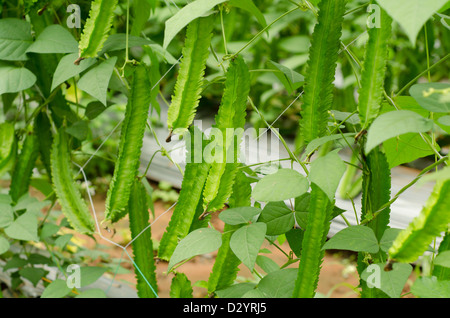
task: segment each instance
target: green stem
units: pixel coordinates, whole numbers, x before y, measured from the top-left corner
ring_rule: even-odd
[[[395,94],[395,96],[399,96],[407,89],[411,86],[424,75],[428,73],[430,71],[444,62],[449,58],[450,58],[450,53],[437,62],[429,67],[425,70],[419,74],[412,80],[407,84],[400,90]]]

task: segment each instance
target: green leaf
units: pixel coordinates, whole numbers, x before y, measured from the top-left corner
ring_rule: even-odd
[[[380,5],[395,21],[399,23],[406,33],[411,43],[415,46],[418,33],[429,19],[449,1],[447,0],[429,0],[425,3],[421,0],[398,0],[394,1],[390,0],[376,0]]]
[[[278,47],[288,52],[297,54],[302,53],[307,53],[310,46],[310,39],[308,36],[302,35],[294,35],[296,36],[283,37],[278,44]]]
[[[372,229],[366,226],[356,225],[354,226],[350,226],[342,230],[336,234],[328,241],[324,244],[323,249],[334,249],[349,250],[358,252],[377,253],[379,249],[378,241]]]
[[[7,227],[12,224],[14,220],[14,216],[12,207],[8,204],[0,203],[0,212],[1,210],[0,217],[0,228],[4,228]]]
[[[30,181],[30,185],[37,190],[42,193],[46,197],[50,198],[54,194],[52,185],[46,177],[41,177],[43,178],[32,178]]]
[[[345,138],[349,140],[357,135],[354,133],[345,133],[343,134],[336,134],[317,138],[311,141],[307,146],[302,157],[303,161],[307,156],[311,154],[315,151],[321,146],[331,141],[341,142],[346,145],[345,141],[343,139]]]
[[[64,249],[70,241],[72,239],[73,235],[71,234],[64,234],[66,235],[62,235],[57,238],[54,243],[55,246],[61,248],[59,249]]]
[[[254,15],[260,25],[264,28],[267,24],[264,16],[259,9],[255,5],[252,0],[230,0],[229,3],[230,5],[247,11],[253,15]]]
[[[34,241],[38,243],[39,239],[37,234],[38,226],[37,214],[32,211],[28,211],[22,215],[17,218],[11,225],[5,228],[5,232],[10,238],[19,240],[28,241]]]
[[[42,32],[38,37],[35,42],[28,47],[27,53],[37,53],[41,54],[56,53],[74,53],[78,52],[78,43],[69,31],[60,25],[58,24],[54,24],[45,28]]]
[[[450,115],[446,115],[448,116],[444,116],[438,119],[438,122],[443,125],[446,126],[450,126]]]
[[[41,268],[29,267],[28,267],[21,269],[19,272],[20,275],[28,280],[36,287],[42,278],[46,275],[47,271]]]
[[[42,228],[40,234],[40,239],[43,240],[54,235],[58,232],[60,228],[58,225],[51,223],[45,223]]]
[[[106,268],[90,266],[86,266],[88,267],[81,267],[80,270],[81,283],[81,287],[85,287],[90,285],[97,281],[107,270]]]
[[[266,233],[267,228],[266,224],[258,222],[259,223],[254,223],[248,226],[245,226],[237,230],[232,236],[230,242],[230,246],[235,255],[241,260],[243,264],[253,271],[257,256],[261,246],[264,241]]]
[[[290,248],[291,248],[293,252],[297,257],[301,257],[302,243],[304,235],[304,230],[300,229],[296,229],[294,228],[289,231],[285,234]]]
[[[9,241],[5,238],[1,236],[0,237],[0,255],[4,254],[5,253],[9,250],[10,246]]]
[[[309,176],[309,180],[319,186],[327,195],[331,202],[334,200],[337,189],[339,185],[340,181],[346,170],[346,165],[337,153],[334,151],[327,154],[326,156],[318,158],[312,162]]]
[[[108,86],[113,72],[117,57],[112,57],[87,72],[87,73],[82,76],[78,83],[79,88],[97,99],[101,102],[106,106],[107,92]]]
[[[9,270],[10,269],[14,269],[21,268],[28,264],[28,261],[22,258],[19,255],[15,254],[17,255],[13,255],[13,256],[4,266],[2,270],[5,271]]]
[[[193,290],[191,284],[191,283],[185,274],[181,273],[177,273],[173,279],[171,284],[170,291],[170,298],[193,298]]]
[[[255,289],[253,289],[245,293],[241,298],[257,299],[260,298],[267,298],[267,296],[261,291],[257,288]]]
[[[361,277],[363,280],[367,282],[369,286],[373,286],[372,283],[378,281],[379,285],[379,289],[385,293],[392,298],[399,298],[406,283],[412,271],[412,266],[408,264],[394,263],[392,271],[385,271],[384,268],[385,264],[373,264],[368,267],[362,272]]]
[[[116,33],[118,34],[113,34],[109,36],[104,45],[102,50],[99,54],[100,57],[105,53],[115,51],[126,49],[126,41],[127,35],[123,33]],[[149,45],[155,43],[150,40],[139,37],[138,36],[128,35],[128,48],[135,47],[140,47],[145,45]]]
[[[383,146],[389,165],[390,169],[405,163],[409,163],[419,158],[423,158],[433,154],[434,152],[426,142],[425,142],[420,134],[416,133],[409,133],[384,141]],[[429,139],[431,145],[431,140],[428,135],[424,135],[423,137]]]
[[[103,298],[107,298],[107,297],[104,291],[100,289],[90,289],[82,292],[74,298],[97,298],[95,299]]]
[[[297,275],[297,268],[287,268],[272,272],[267,275],[260,281],[258,285],[258,289],[265,294],[266,297],[271,298],[291,298],[294,290],[295,282]]]
[[[280,235],[285,233],[294,228],[295,222],[294,211],[288,208],[282,200],[281,202],[271,202],[266,205],[262,211],[260,216],[257,222],[264,222],[267,226],[267,230],[266,235]]]
[[[66,281],[59,279],[54,280],[50,285],[48,285],[41,296],[41,298],[63,298],[68,295],[71,291],[71,289],[67,286]]]
[[[394,241],[398,235],[402,230],[401,229],[393,228],[389,228],[387,229],[386,229],[380,241],[380,249],[384,252],[388,252],[389,249],[392,245]]]
[[[298,73],[287,67],[272,61],[268,62],[270,68],[278,71],[274,73],[284,86],[290,95],[303,84],[304,80],[304,76]]]
[[[33,253],[28,256],[28,260],[30,264],[35,265],[53,265],[53,261],[51,259],[40,254]]]
[[[131,34],[136,36],[140,34],[144,28],[146,24],[149,19],[151,12],[154,11],[157,3],[157,1],[141,0],[134,0],[132,8],[134,19],[131,30]]]
[[[176,14],[166,21],[165,25],[164,38],[163,48],[166,49],[174,37],[187,25],[192,21],[200,17],[205,16],[206,13],[217,5],[228,0],[197,0],[188,4],[176,13]]]
[[[22,91],[31,87],[35,84],[36,80],[36,76],[28,69],[5,64],[0,62],[0,95],[7,93],[13,93]]]
[[[309,190],[309,183],[307,179],[297,171],[290,169],[279,169],[276,173],[266,176],[257,183],[253,190],[252,195],[253,198],[258,201],[268,202],[275,201],[282,201],[300,196]]]
[[[218,297],[221,298],[240,298],[249,291],[254,289],[256,285],[253,283],[247,282],[245,283],[241,283],[235,284],[229,287],[219,290],[215,292]]]
[[[411,288],[411,292],[416,296],[420,298],[446,298],[446,299],[450,298],[450,281],[440,281],[435,277],[419,277],[414,283]]]
[[[52,91],[61,84],[86,70],[96,63],[97,60],[95,58],[91,58],[83,60],[77,65],[73,63],[77,58],[79,54],[75,53],[66,55],[60,60],[53,76],[52,84],[51,89]]]
[[[445,267],[450,268],[450,251],[443,251],[438,254],[434,261],[434,264],[437,265]]]
[[[17,19],[13,18],[5,18],[0,20],[0,60],[19,61],[24,61],[28,59],[26,52],[28,48],[32,43],[31,27],[30,23],[24,20]]]
[[[372,124],[368,131],[367,144],[366,142],[365,153],[367,154],[378,145],[389,139],[408,133],[424,133],[431,130],[433,127],[433,121],[422,116],[413,111],[405,110],[400,110],[381,114]]]
[[[427,110],[431,112],[440,113],[446,113],[450,112],[450,84],[444,83],[426,83],[422,84],[418,84],[411,87],[410,92],[411,96],[415,99],[420,106]]]
[[[221,246],[222,242],[222,237],[221,233],[213,229],[209,228],[202,228],[189,233],[185,238],[180,241],[173,254],[170,260],[168,267],[169,272],[172,268],[172,267],[180,262],[190,258],[198,255],[210,253],[216,250]]]
[[[262,255],[258,255],[256,260],[256,264],[265,272],[269,274],[270,273],[276,271],[280,269],[279,265],[273,260],[270,258]]]
[[[27,193],[19,199],[17,203],[13,206],[14,211],[19,211],[23,210],[32,211],[37,214],[39,214],[44,207],[48,206],[51,202],[49,201],[40,201],[36,198],[31,196]]]
[[[239,208],[234,208],[228,209],[224,211],[219,214],[219,218],[224,222],[230,225],[237,225],[247,223],[251,221],[256,216],[260,213],[261,213],[261,209],[253,207],[237,207]]]
[[[81,141],[84,141],[87,137],[89,133],[89,127],[87,121],[82,120],[75,123],[70,126],[71,127],[66,128],[66,133],[76,138]]]

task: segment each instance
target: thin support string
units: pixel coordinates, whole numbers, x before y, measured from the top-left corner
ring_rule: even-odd
[[[96,224],[99,236],[103,239],[112,244],[122,249],[127,255],[129,257],[135,268],[145,281],[158,299],[158,296],[153,287],[148,281],[145,276],[129,254],[126,249],[128,247],[141,235],[153,225],[161,216],[165,214],[169,211],[175,206],[177,202],[173,204],[170,208],[163,213],[153,222],[142,231],[129,243],[125,247],[113,241],[108,239],[101,234],[100,228],[98,220],[96,211],[93,202],[88,181],[85,173],[83,167],[82,167],[76,163],[73,164],[79,167],[82,174],[87,187],[87,191],[89,199]],[[121,257],[117,269],[116,267],[116,272],[112,281],[106,292],[109,290],[113,283],[119,267],[123,257],[123,251]]]
[[[123,248],[125,248],[129,247],[134,241],[152,226],[158,221],[158,219],[170,211],[178,202],[177,200],[169,209],[168,209],[163,213],[157,217],[154,221],[145,228],[134,238]]]
[[[268,125],[268,128],[261,134],[257,137],[256,142],[260,138],[270,130],[272,129],[275,124],[289,108],[303,95],[304,91],[303,91],[285,108],[283,111],[275,120],[271,125]]]
[[[154,294],[156,298],[159,298],[158,294],[149,282],[138,266],[133,259],[126,250],[125,248],[124,250],[125,252],[136,269],[140,274],[144,280],[150,288]]]

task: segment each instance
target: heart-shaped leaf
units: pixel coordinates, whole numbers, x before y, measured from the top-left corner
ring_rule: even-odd
[[[295,223],[294,211],[288,208],[282,200],[281,202],[271,202],[266,205],[262,211],[260,216],[257,222],[264,222],[267,226],[267,231],[266,235],[280,235],[286,233],[294,227]]]
[[[199,17],[204,15],[215,6],[226,1],[227,0],[196,0],[189,3],[184,7],[176,13],[176,14],[166,21],[165,26],[164,39],[163,48],[166,49],[174,37],[187,25],[192,21]]]
[[[387,229],[386,229],[380,241],[380,246],[381,250],[387,253],[389,249],[392,245],[394,241],[398,235],[402,230],[403,229],[393,228],[389,228]]]
[[[5,253],[9,250],[10,246],[10,245],[7,239],[1,236],[0,237],[0,255],[4,254]]]
[[[251,221],[254,217],[261,213],[261,209],[253,207],[239,207],[237,208],[227,209],[219,214],[219,218],[224,222],[230,225],[235,225],[247,223]]]
[[[170,260],[168,267],[169,272],[172,268],[172,267],[180,262],[190,258],[198,255],[210,253],[216,250],[221,246],[222,242],[222,237],[221,233],[213,229],[209,228],[202,228],[194,231],[189,234],[183,239],[179,243],[176,248]]]
[[[334,151],[327,154],[326,156],[320,157],[314,161],[311,165],[309,180],[314,183],[322,189],[327,195],[329,199],[333,202],[335,197],[336,192],[341,179],[346,170],[346,165],[337,153]]]
[[[414,46],[419,32],[427,21],[440,9],[449,1],[447,0],[427,0],[426,2],[422,0],[376,0],[386,12],[396,21],[397,21],[407,34],[409,39]]]
[[[70,293],[71,290],[67,285],[66,281],[59,279],[54,280],[50,285],[48,285],[41,296],[41,298],[62,298],[66,296]]]
[[[0,62],[0,95],[7,93],[15,93],[29,88],[33,86],[37,79],[35,75],[29,70],[25,68],[4,64]]]
[[[74,53],[78,52],[78,43],[69,31],[60,25],[58,24],[54,24],[45,28],[33,44],[31,44],[27,50],[27,53],[38,53],[42,54],[55,53]]]
[[[37,233],[38,228],[38,224],[37,215],[32,211],[28,211],[22,215],[17,218],[12,224],[5,229],[5,233],[11,238],[19,240],[28,241],[30,240],[38,242],[39,240]]]
[[[411,87],[410,92],[411,96],[415,99],[420,106],[427,110],[431,112],[440,113],[446,113],[450,112],[450,84],[444,83],[426,83],[422,84],[418,84]]]
[[[297,171],[290,169],[279,169],[276,173],[266,176],[257,183],[253,189],[252,196],[255,200],[265,202],[278,201],[282,201],[300,196],[305,193],[306,193],[309,188],[309,183],[307,179]]]
[[[117,57],[112,57],[104,62],[88,71],[78,82],[78,87],[85,92],[96,98],[106,106],[107,92],[108,86],[113,72]]]
[[[382,114],[374,121],[369,129],[365,151],[366,155],[367,154],[378,145],[389,139],[408,133],[424,133],[431,130],[433,127],[433,121],[422,116],[415,112],[407,110],[400,110],[398,111],[394,111]]]
[[[13,18],[5,18],[0,20],[0,60],[19,61],[23,61],[29,59],[26,55],[26,51],[31,44],[33,39],[31,32],[31,27],[30,23],[24,20]]]
[[[107,297],[105,293],[102,289],[90,289],[82,292],[74,298],[107,298]]]
[[[438,281],[436,277],[419,277],[414,283],[411,288],[411,292],[416,296],[420,298],[450,298],[450,281]]]
[[[260,281],[258,285],[258,289],[265,294],[266,297],[273,298],[291,298],[293,293],[298,272],[297,268],[288,268],[272,272],[267,275]]]
[[[94,58],[88,58],[83,60],[77,65],[74,64],[74,62],[78,57],[78,53],[72,53],[74,54],[69,54],[65,56],[60,60],[53,76],[52,85],[51,89],[52,91],[57,87],[64,82],[81,73],[89,68],[96,63],[97,60]]]
[[[348,250],[360,252],[377,253],[379,250],[379,246],[378,241],[372,229],[366,226],[358,225],[350,226],[344,229],[337,233],[328,241],[324,244],[323,249],[335,249]]]
[[[445,267],[450,268],[450,251],[443,251],[438,254],[434,261],[434,265],[437,265]]]
[[[368,283],[369,288],[378,288],[392,298],[396,298],[400,297],[403,289],[412,271],[412,267],[410,264],[402,263],[395,263],[392,270],[386,272],[384,269],[385,264],[371,264],[361,273],[361,278]]]
[[[230,240],[230,246],[232,250],[235,254],[242,262],[246,266],[252,271],[253,271],[257,256],[261,246],[264,241],[267,228],[266,224],[258,222],[259,223],[254,223],[248,226],[245,226],[237,230],[232,236]]]

